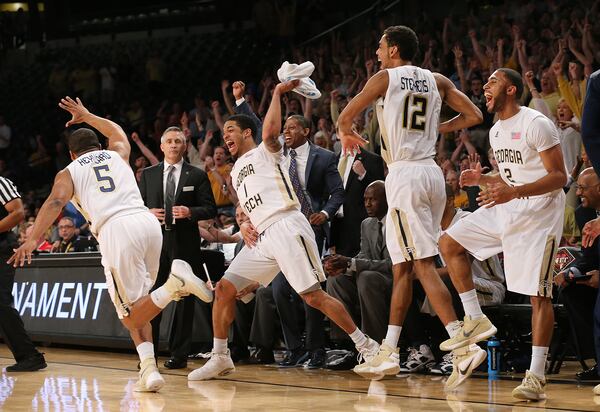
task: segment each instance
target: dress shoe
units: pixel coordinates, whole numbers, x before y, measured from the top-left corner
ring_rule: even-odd
[[[587,381],[596,381],[600,380],[600,376],[598,374],[597,369],[597,365],[595,365],[595,366],[586,370],[582,371],[576,373],[576,377],[578,380]]]
[[[7,367],[6,370],[8,372],[16,372],[35,371],[46,368],[47,366],[44,356],[40,353],[37,353],[21,360],[17,362],[17,363]]]
[[[345,351],[345,353],[329,358],[325,366],[326,369],[335,370],[350,370],[354,368],[358,363],[357,359],[358,355],[355,351]]]
[[[305,350],[301,348],[300,349],[296,349],[288,352],[285,357],[282,361],[278,363],[278,366],[282,368],[289,368],[301,366],[309,357],[310,353]]]
[[[182,369],[187,367],[187,359],[181,359],[173,357],[164,362],[164,366],[168,369]]]
[[[308,360],[304,363],[304,368],[311,369],[318,369],[324,367],[326,363],[327,358],[326,353],[324,349],[320,348],[310,352],[310,356]]]
[[[272,349],[268,349],[260,347],[257,347],[248,360],[248,363],[257,365],[260,364],[271,364],[275,362],[273,351]]]

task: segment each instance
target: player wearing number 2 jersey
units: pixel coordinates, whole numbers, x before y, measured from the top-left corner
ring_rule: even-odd
[[[169,303],[191,293],[208,302],[212,300],[212,293],[201,280],[195,277],[187,263],[176,259],[173,263],[170,277],[164,285],[148,295],[157,275],[162,242],[162,235],[158,221],[144,205],[133,173],[128,163],[130,148],[127,137],[119,125],[109,120],[91,114],[80,101],[67,97],[59,102],[60,107],[71,113],[73,117],[67,124],[88,123],[109,139],[108,150],[102,150],[95,131],[85,128],[78,129],[69,136],[69,148],[73,162],[57,174],[51,193],[38,214],[29,240],[16,250],[9,262],[17,266],[31,261],[31,254],[37,245],[37,241],[56,219],[64,206],[71,199],[91,224],[92,231],[98,240],[109,293],[119,317],[130,333],[140,357],[140,379],[135,389],[139,391],[157,391],[165,384],[155,364],[150,321]]]
[[[520,399],[538,400],[545,398],[545,364],[554,325],[554,314],[551,300],[553,263],[562,232],[565,198],[562,188],[567,182],[566,172],[557,130],[551,121],[537,111],[520,106],[518,102],[523,90],[522,77],[512,69],[500,68],[493,73],[484,87],[488,111],[497,113],[499,120],[490,131],[490,143],[499,167],[499,175],[482,175],[480,165],[461,174],[461,185],[486,185],[478,197],[482,207],[449,229],[439,242],[454,285],[459,293],[465,310],[464,326],[458,334],[440,345],[442,350],[455,350],[485,339],[495,333],[496,329],[481,311],[472,280],[466,250],[480,261],[503,251],[507,286],[509,290],[530,296],[532,307],[532,354],[531,365],[522,383],[513,392],[513,396]]]
[[[436,312],[451,334],[460,327],[451,304],[450,294],[435,270],[434,256],[438,254],[437,242],[441,231],[440,225],[446,200],[443,173],[434,160],[438,132],[445,133],[476,125],[482,121],[481,111],[444,76],[415,66],[411,62],[418,49],[418,37],[409,27],[394,26],[386,29],[379,43],[377,54],[382,69],[369,80],[362,91],[351,101],[341,114],[338,121],[341,140],[345,151],[356,150],[366,142],[351,129],[353,118],[360,113],[372,102],[377,100],[377,113],[381,134],[382,155],[390,168],[385,184],[389,208],[386,223],[386,242],[393,264],[393,287],[388,332],[376,358],[355,367],[355,372],[367,378],[379,377],[385,374],[395,374],[399,371],[398,342],[402,325],[412,298],[412,273],[415,272]],[[460,114],[448,121],[438,124],[442,101]],[[481,363],[486,356],[479,351],[475,351],[476,360]],[[452,377],[449,382],[457,381]]]

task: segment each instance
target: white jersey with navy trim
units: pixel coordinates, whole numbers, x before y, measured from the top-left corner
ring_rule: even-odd
[[[90,223],[92,232],[97,234],[104,223],[112,217],[122,216],[149,210],[144,205],[134,174],[131,168],[121,157],[117,152],[106,150],[97,150],[81,155],[67,166],[74,186],[73,203]]]
[[[409,65],[388,69],[389,82],[385,97],[377,101],[377,113],[381,134],[381,149],[384,160],[389,164],[399,161],[405,161],[431,159],[435,156],[436,145],[442,100],[433,74],[428,70]]]
[[[279,218],[279,212],[294,210],[300,210],[300,206],[289,177],[287,170],[280,165],[283,160],[283,150],[276,153],[269,152],[262,142],[260,145],[244,154],[237,159],[231,171],[232,180],[241,206],[255,228],[261,233]]]
[[[548,174],[538,153],[560,144],[558,132],[555,126],[546,116],[535,110],[522,106],[517,114],[507,119],[497,121],[490,130],[490,144],[497,162],[501,178],[509,185],[516,186],[532,183]],[[555,193],[563,189],[558,189]]]

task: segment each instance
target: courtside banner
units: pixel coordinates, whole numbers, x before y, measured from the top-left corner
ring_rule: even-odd
[[[100,254],[96,252],[88,253],[49,254],[35,256],[31,264],[17,269],[13,289],[14,306],[23,319],[26,329],[35,341],[75,344],[94,346],[131,347],[130,335],[118,318],[113,304],[108,293]],[[169,305],[164,312],[161,325],[161,341],[167,342],[174,311],[174,305]]]

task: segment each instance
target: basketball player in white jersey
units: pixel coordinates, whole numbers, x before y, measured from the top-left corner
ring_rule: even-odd
[[[366,336],[357,328],[343,304],[322,290],[320,284],[325,278],[312,228],[302,212],[287,172],[280,164],[284,158],[282,146],[278,139],[281,132],[281,96],[298,85],[298,80],[279,84],[275,87],[271,103],[263,124],[262,143],[257,147],[253,138],[256,128],[254,121],[246,115],[231,116],[224,126],[224,140],[230,152],[236,159],[231,175],[241,207],[250,220],[242,225],[241,230],[247,246],[237,255],[216,287],[213,315],[214,344],[210,360],[202,367],[191,372],[188,376],[188,380],[204,380],[226,375],[235,370],[227,346],[228,329],[234,318],[236,295],[243,295],[246,288],[256,281],[267,286],[281,270],[292,287],[307,304],[321,311],[332,321],[349,334],[362,356],[369,358],[378,352],[378,344]]]
[[[129,331],[140,357],[140,380],[136,386],[137,391],[158,391],[164,384],[155,362],[150,321],[173,300],[192,293],[208,303],[212,300],[212,293],[201,280],[196,277],[187,263],[180,260],[173,261],[170,277],[163,286],[148,295],[157,275],[162,242],[162,236],[159,222],[144,205],[132,170],[129,164],[130,147],[127,137],[121,127],[112,121],[94,115],[87,110],[78,98],[74,101],[69,96],[59,102],[61,108],[71,113],[73,117],[65,126],[86,122],[108,138],[108,150],[103,150],[94,131],[86,128],[78,129],[69,136],[69,149],[73,162],[57,174],[51,193],[41,208],[28,241],[15,251],[9,262],[16,266],[23,266],[26,260],[30,264],[36,240],[40,238],[56,219],[68,201],[72,201],[91,224],[91,229],[98,241],[106,277],[108,291],[121,321]],[[176,219],[178,211],[174,209],[173,214]]]
[[[534,400],[545,399],[545,364],[554,324],[554,314],[551,300],[553,263],[562,233],[565,199],[563,188],[568,180],[557,131],[553,123],[538,111],[518,105],[523,89],[522,77],[514,70],[501,68],[493,72],[484,88],[487,110],[498,115],[498,121],[490,131],[490,144],[499,167],[499,175],[483,175],[479,163],[476,168],[463,171],[461,175],[461,186],[485,185],[478,198],[481,208],[450,227],[440,241],[440,246],[454,285],[459,293],[466,314],[461,332],[440,345],[441,350],[454,350],[487,338],[497,332],[496,328],[481,311],[471,277],[470,264],[466,255],[466,250],[480,260],[504,251],[505,274],[508,290],[530,296],[532,307],[532,355],[531,366],[521,384],[512,393],[515,398]]]
[[[347,105],[338,120],[339,132],[345,152],[358,150],[366,143],[352,128],[352,119],[377,99],[377,113],[381,134],[381,152],[390,169],[385,184],[389,207],[386,223],[386,242],[393,264],[393,287],[388,330],[378,355],[369,362],[357,365],[354,370],[363,377],[376,378],[382,375],[395,375],[399,370],[398,342],[404,320],[412,298],[412,283],[411,274],[414,270],[434,309],[451,336],[459,330],[460,324],[452,307],[450,293],[435,270],[434,256],[438,254],[438,240],[441,230],[440,224],[446,201],[444,175],[434,160],[438,132],[445,133],[473,126],[483,121],[481,111],[444,76],[415,66],[411,62],[418,50],[418,40],[414,31],[404,26],[392,26],[385,30],[380,40],[377,54],[382,69],[369,80],[362,91]],[[446,122],[438,124],[442,101],[460,114]],[[485,359],[485,351],[473,347],[474,367],[466,371],[469,375],[473,368]],[[448,382],[455,384],[457,378],[451,376]]]

